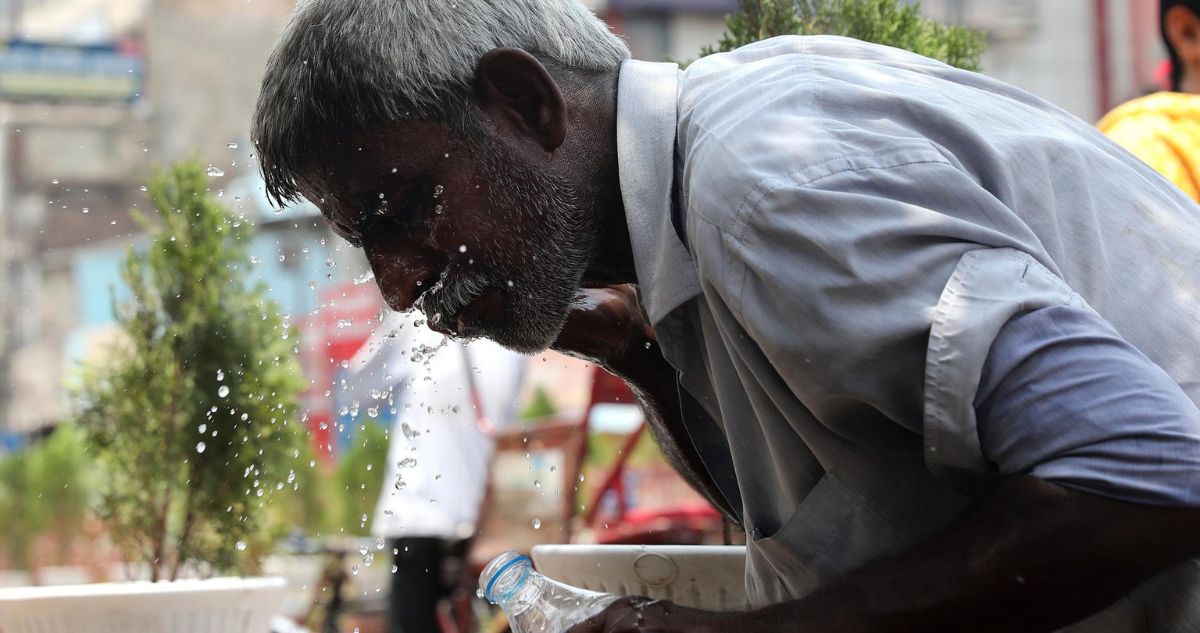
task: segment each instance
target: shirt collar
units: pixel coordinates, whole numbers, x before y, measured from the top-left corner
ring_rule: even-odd
[[[621,191],[643,307],[651,323],[655,324],[683,303],[700,293],[700,286],[696,271],[690,256],[674,230],[671,217],[674,184],[679,70],[676,64],[628,60],[620,68],[617,98],[617,143]]]

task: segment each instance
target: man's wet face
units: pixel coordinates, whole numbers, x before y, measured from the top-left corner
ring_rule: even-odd
[[[334,147],[305,191],[322,209],[337,233],[363,248],[385,299],[394,310],[422,309],[433,328],[468,337],[487,337],[520,352],[544,350],[557,336],[594,250],[596,235],[593,217],[567,179],[536,167],[498,142],[467,143],[440,125],[408,122],[367,133],[355,134]]]

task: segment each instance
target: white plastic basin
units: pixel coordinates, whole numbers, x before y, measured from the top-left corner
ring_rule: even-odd
[[[532,556],[535,567],[548,577],[578,587],[622,596],[639,595],[668,600],[684,606],[709,610],[728,611],[745,610],[749,608],[744,586],[745,564],[745,546],[544,545],[533,547]]]
[[[143,582],[0,589],[0,632],[12,633],[269,633],[271,619],[279,610],[284,596],[285,582],[283,578],[222,578],[158,583]]]

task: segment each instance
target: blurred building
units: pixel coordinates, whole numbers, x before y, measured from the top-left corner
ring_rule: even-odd
[[[362,327],[338,328],[336,324],[365,319],[373,307],[353,281],[365,272],[364,261],[334,238],[311,205],[276,214],[266,202],[251,154],[248,123],[265,59],[294,0],[0,0],[0,164],[0,364],[0,434],[24,433],[56,422],[66,414],[65,382],[79,359],[100,356],[115,332],[109,289],[119,292],[119,264],[127,248],[139,239],[127,210],[148,204],[141,189],[154,166],[193,156],[211,166],[213,191],[260,229],[246,268],[265,283],[295,325],[307,328],[305,358],[334,368],[308,368],[314,381],[306,405],[329,420],[328,384]],[[1142,0],[924,0],[927,15],[984,29],[990,38],[983,71],[1035,92],[1091,122],[1113,105],[1152,88],[1162,51],[1158,42],[1156,2]],[[637,58],[689,60],[722,36],[725,14],[737,8],[737,0],[583,0],[625,37]],[[320,308],[354,312],[352,317],[323,318]]]
[[[714,45],[724,33],[724,16],[737,8],[737,0],[586,0],[586,4],[618,32],[625,36],[635,58],[647,60],[668,60],[684,61],[696,59],[703,47]]]
[[[110,300],[123,298],[118,270],[128,247],[138,244],[139,234],[127,211],[149,204],[141,190],[155,166],[194,156],[211,167],[213,191],[259,228],[246,269],[268,286],[293,325],[302,328],[302,356],[313,385],[304,396],[314,430],[333,425],[337,418],[329,392],[340,364],[351,356],[369,328],[368,320],[382,305],[372,285],[362,285],[365,262],[333,236],[312,206],[302,205],[277,215],[266,201],[251,153],[249,121],[265,59],[294,0],[0,0],[0,129],[0,297],[0,435],[18,436],[57,422],[68,412],[65,385],[80,360],[102,358],[116,331]],[[690,59],[722,33],[724,13],[736,6],[735,0],[598,0],[592,7],[627,35],[637,57]]]
[[[154,167],[193,156],[209,165],[213,191],[235,212],[259,228],[245,269],[265,284],[295,326],[318,308],[320,293],[363,274],[361,259],[334,252],[341,247],[310,204],[277,213],[268,205],[251,156],[248,126],[262,68],[279,27],[291,7],[290,0],[44,0],[37,2],[0,1],[0,21],[6,46],[0,58],[0,181],[0,260],[5,263],[0,345],[0,433],[21,434],[59,421],[67,412],[65,385],[79,360],[101,358],[116,332],[111,302],[114,291],[120,299],[120,262],[140,237],[128,211],[149,204],[142,189]]]
[[[983,60],[983,72],[1037,94],[1090,122],[1094,122],[1115,105],[1157,88],[1156,71],[1166,55],[1158,39],[1158,0],[923,0],[925,14],[948,23],[965,24],[985,31],[988,36],[988,47]]]

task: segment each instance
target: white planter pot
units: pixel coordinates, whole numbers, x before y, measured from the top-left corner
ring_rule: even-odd
[[[282,578],[222,578],[218,579],[154,583],[144,582],[21,588],[0,590],[0,633],[72,632],[78,633],[269,633],[271,618],[277,614],[284,596],[285,582]]]
[[[745,588],[745,546],[545,545],[533,547],[532,557],[537,570],[551,578],[580,588],[620,595],[639,595],[668,600],[684,606],[719,611],[736,611],[749,609]]]

